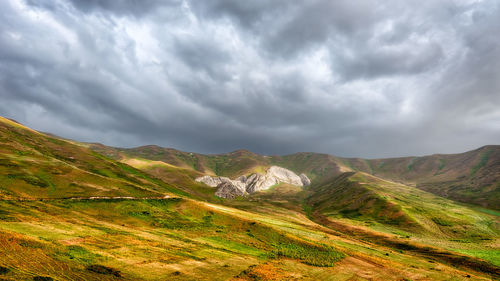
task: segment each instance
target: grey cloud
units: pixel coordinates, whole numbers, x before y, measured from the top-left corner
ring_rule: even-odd
[[[442,94],[432,96],[432,109],[439,113],[438,117],[443,123],[450,119],[461,120],[461,124],[474,120],[480,123],[474,124],[475,128],[493,123],[496,129],[500,130],[499,116],[500,100],[500,83],[498,77],[498,69],[500,69],[500,39],[496,36],[500,31],[500,25],[498,20],[500,16],[500,5],[497,4],[472,13],[470,21],[460,28],[460,38],[464,44],[464,51],[442,78],[448,83],[436,84],[433,90]],[[447,111],[436,111],[442,107],[448,107]],[[486,116],[497,116],[492,119]]]
[[[264,46],[274,54],[278,54],[286,56],[294,55],[306,48],[308,48],[315,44],[319,44],[323,43],[332,37],[336,38],[344,36],[358,36],[358,33],[363,33],[370,32],[373,24],[380,15],[375,2],[368,1],[364,2],[355,2],[354,1],[314,1],[306,2],[305,6],[295,10],[293,14],[280,25],[275,28],[269,30],[265,36]]]
[[[212,1],[189,1],[191,8],[198,16],[211,19],[215,19],[228,18],[244,28],[254,29],[266,28],[265,23],[275,20],[281,16],[287,11],[296,5],[300,5],[301,1],[291,0],[284,0],[268,1],[264,0],[246,1],[216,0]]]
[[[495,0],[472,3],[429,1],[245,1],[72,1],[11,0],[1,2],[0,35],[0,115],[11,117],[37,129],[84,141],[100,141],[109,145],[126,146],[153,144],[206,153],[223,152],[243,148],[266,154],[281,154],[302,151],[325,152],[343,156],[381,157],[414,154],[458,152],[497,142],[500,137],[500,87],[497,73],[500,68],[499,7]]]
[[[348,1],[236,1],[217,0],[219,1],[205,1],[199,4],[191,2],[193,8],[199,15],[214,19],[229,18],[245,30],[260,38],[262,44],[272,55],[287,56],[294,55],[316,43],[321,43],[337,33],[347,34],[351,35],[357,32],[364,32],[371,28],[371,24],[379,15],[378,4],[370,1],[355,3]]]
[[[115,0],[111,1],[105,0],[70,0],[75,7],[85,12],[90,12],[99,11],[104,13],[109,12],[114,13],[120,15],[126,15],[143,16],[151,12],[160,7],[168,6],[178,6],[183,2],[179,0]]]
[[[345,47],[341,48],[334,48],[339,51],[334,55],[335,58],[331,66],[346,80],[365,78],[369,79],[381,77],[389,75],[414,75],[428,70],[438,65],[443,56],[443,51],[440,45],[434,42],[419,48],[409,47],[411,48],[388,48],[385,46],[380,47],[374,46],[367,46],[363,49],[360,48],[353,53]]]
[[[214,79],[222,81],[228,79],[226,71],[223,68],[224,65],[231,63],[232,58],[229,53],[223,50],[217,45],[218,43],[206,38],[195,38],[189,37],[187,38],[178,38],[174,39],[174,52],[183,62],[193,70],[205,72]]]

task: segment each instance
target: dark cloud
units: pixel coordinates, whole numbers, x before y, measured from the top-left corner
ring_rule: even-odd
[[[105,0],[70,0],[75,7],[85,12],[93,12],[98,11],[104,13],[108,12],[113,13],[120,15],[126,15],[143,16],[148,14],[160,7],[171,6],[178,6],[183,2],[180,0],[115,0],[111,1]],[[29,0],[33,2],[37,2],[34,0]]]
[[[295,9],[290,18],[285,18],[283,22],[274,28],[267,30],[264,40],[264,44],[270,52],[284,56],[294,55],[305,49],[309,48],[317,44],[323,44],[328,40],[334,40],[346,36],[351,37],[362,36],[363,33],[369,33],[372,29],[378,15],[377,3],[369,1],[358,3],[347,1],[310,1],[302,7]]]
[[[500,65],[500,7],[496,1],[471,2],[467,1],[278,1],[144,1],[8,0],[0,3],[0,101],[0,114],[20,121],[37,129],[84,141],[97,141],[116,146],[131,146],[154,144],[201,152],[225,152],[241,148],[267,154],[280,154],[301,151],[314,151],[346,156],[374,157],[456,152],[498,142],[500,138],[500,88],[498,74]]]
[[[265,23],[272,22],[282,16],[293,7],[300,5],[301,1],[291,0],[284,0],[268,1],[264,0],[246,1],[215,0],[213,1],[189,1],[189,5],[198,17],[209,19],[228,19],[238,25],[246,29],[255,29],[266,28]]]
[[[228,79],[228,73],[223,67],[231,62],[231,58],[230,53],[224,51],[218,44],[219,42],[214,41],[206,37],[204,38],[189,36],[187,37],[176,38],[173,42],[175,55],[180,59],[189,67],[194,71],[198,71],[203,72],[210,76],[213,80],[223,81]]]
[[[409,46],[408,48],[397,46],[368,46],[363,49],[359,48],[356,53],[353,54],[351,49],[344,47],[340,48],[336,47],[337,54],[332,64],[334,70],[347,80],[363,78],[368,79],[376,78],[385,76],[412,75],[418,74],[431,69],[438,65],[444,54],[441,46],[434,42],[419,46]]]

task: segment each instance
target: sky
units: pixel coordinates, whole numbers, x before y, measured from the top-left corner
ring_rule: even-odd
[[[287,154],[304,151],[327,153],[339,156],[372,158],[464,152],[489,144],[500,144],[500,1],[438,0],[401,1],[397,0],[267,0],[239,1],[221,0],[1,0],[0,6],[0,115],[14,119],[32,128],[72,139],[121,147],[131,147],[152,144],[203,153],[221,153],[244,149],[266,155]]]

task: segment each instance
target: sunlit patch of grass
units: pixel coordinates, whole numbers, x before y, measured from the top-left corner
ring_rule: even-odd
[[[500,250],[498,249],[486,249],[482,250],[472,249],[451,249],[454,251],[468,255],[480,258],[490,262],[495,265],[500,267]]]
[[[500,218],[500,211],[491,210],[491,209],[480,208],[476,208],[477,210],[482,212],[485,213],[496,216],[499,216]]]

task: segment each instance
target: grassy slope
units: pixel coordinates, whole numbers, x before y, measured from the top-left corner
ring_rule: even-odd
[[[381,177],[414,185],[421,189],[455,200],[479,205],[484,207],[496,209],[500,209],[500,146],[485,146],[475,150],[458,154],[438,154],[429,156],[366,160],[362,159],[343,159],[353,170],[366,172]]]
[[[288,257],[300,262],[316,266],[329,266],[344,256],[326,244],[303,239],[256,222],[233,216],[188,199],[173,198],[169,199],[121,200],[57,200],[41,202],[29,201],[0,201],[0,212],[4,215],[0,221],[0,234],[6,245],[0,249],[1,255],[9,257],[0,261],[0,266],[11,268],[9,278],[39,275],[50,276],[59,280],[78,279],[87,276],[88,280],[98,280],[88,277],[93,273],[85,269],[91,265],[103,265],[120,271],[124,280],[155,280],[197,278],[204,280],[222,280],[237,275],[250,265],[280,257]],[[33,249],[41,253],[39,259],[30,263],[25,263]],[[54,262],[58,267],[47,266]],[[46,265],[35,267],[35,263]],[[101,275],[110,279],[114,276]]]
[[[312,212],[316,212],[340,224],[346,224],[382,233],[393,234],[404,240],[416,242],[454,250],[487,259],[499,266],[497,258],[500,253],[500,248],[497,244],[500,240],[500,217],[475,210],[467,206],[434,195],[409,186],[384,180],[362,173],[349,172],[341,175],[326,184],[313,186],[307,201],[312,208]]]
[[[308,175],[312,181],[317,182],[325,181],[342,173],[351,170],[338,160],[339,158],[326,154],[310,153],[297,153],[292,155],[280,156],[274,156],[270,158],[273,164],[287,168],[297,173],[304,173]]]
[[[139,147],[130,149],[125,149],[108,147],[100,144],[90,144],[89,146],[94,150],[118,160],[125,158],[134,158],[145,159],[164,162],[175,166],[181,168],[189,169],[195,171],[205,174],[233,177],[245,174],[250,174],[256,172],[265,172],[265,168],[269,167],[271,163],[267,157],[255,154],[245,150],[240,150],[225,154],[206,155],[194,153],[184,152],[169,148],[164,148],[152,145]]]
[[[254,213],[223,206],[197,202],[185,199],[174,198],[163,200],[57,200],[40,202],[34,201],[0,201],[0,212],[4,214],[0,222],[0,253],[4,258],[0,260],[0,266],[11,270],[2,276],[8,280],[26,280],[33,276],[50,276],[56,280],[223,280],[232,279],[238,280],[255,280],[258,276],[267,281],[274,276],[282,279],[321,280],[375,279],[400,280],[406,278],[440,280],[471,280],[465,275],[470,274],[473,280],[487,280],[470,270],[466,273],[440,263],[429,263],[426,259],[329,234],[319,226],[302,217],[300,221],[296,218],[283,214]],[[92,265],[102,265],[120,272],[121,277],[117,278],[109,274],[97,274],[87,269]],[[349,257],[339,260],[343,255],[338,252],[343,252]],[[322,267],[328,266],[335,261],[335,267]]]
[[[190,194],[193,198],[203,199],[213,201],[220,201],[215,195],[216,188],[210,187],[204,184],[199,183],[193,180],[204,174],[188,168],[182,168],[171,165],[164,162],[145,159],[131,158],[123,156],[120,161],[143,171],[161,180],[178,189]]]
[[[0,117],[0,198],[16,198],[20,197],[33,198],[51,198],[97,196],[130,196],[139,197],[162,196],[167,194],[180,193],[175,188],[125,164],[114,161],[77,144],[38,133],[14,122]]]

